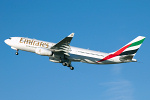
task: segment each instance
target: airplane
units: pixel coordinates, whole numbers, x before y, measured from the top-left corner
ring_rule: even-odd
[[[22,37],[11,37],[8,39],[4,40],[4,41],[7,45],[11,46],[12,49],[16,50],[16,53],[14,54],[18,55],[18,51],[21,50],[36,53],[36,54],[49,57],[49,61],[57,63],[62,63],[63,66],[67,66],[70,67],[71,70],[74,70],[74,68],[71,64],[71,62],[80,62],[94,64],[114,64],[132,62],[137,62],[137,60],[133,58],[140,47],[145,39],[145,37],[143,36],[139,36],[115,52],[107,53],[96,51],[85,49],[70,46],[71,41],[74,36],[74,33],[71,33],[71,34],[60,41],[61,42],[56,43],[48,42],[34,39]]]

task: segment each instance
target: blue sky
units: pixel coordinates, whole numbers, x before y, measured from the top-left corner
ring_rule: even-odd
[[[150,41],[149,39],[150,35],[150,0],[77,0],[0,0],[0,36],[1,48],[0,65],[0,100],[146,100],[150,99],[150,78],[149,53],[150,49],[149,45]],[[49,58],[23,51],[19,51],[19,56],[15,56],[15,51],[5,44],[4,40],[13,36],[19,36],[33,38],[57,43],[62,39],[70,34],[72,32],[76,33],[71,43],[72,46],[75,46],[88,49],[105,52],[113,52],[140,35],[147,36],[142,46],[137,53],[135,57],[139,62],[113,65],[95,65],[83,63],[72,63],[76,70],[72,71],[68,68],[56,63],[49,62]]]

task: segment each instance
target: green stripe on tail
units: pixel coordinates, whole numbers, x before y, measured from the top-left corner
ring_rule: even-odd
[[[142,44],[145,39],[145,38],[141,40],[133,43],[127,48],[135,46]]]

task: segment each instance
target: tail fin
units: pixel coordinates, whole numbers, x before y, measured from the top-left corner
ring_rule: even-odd
[[[145,38],[144,36],[139,36],[133,40],[117,51],[109,54],[109,55],[105,57],[99,61],[96,62],[101,62],[112,58],[117,56],[121,56],[120,59],[120,60],[125,62],[126,61],[136,61],[136,59],[132,59],[135,55],[138,50],[143,42]]]
[[[139,36],[133,40],[123,47],[120,49],[123,49],[122,52],[121,51],[119,55],[121,56],[122,55],[131,55],[135,56],[136,53],[142,44],[145,39],[145,37],[143,36]],[[118,49],[118,51],[119,51],[119,50]],[[116,50],[116,52],[117,52],[117,51]]]

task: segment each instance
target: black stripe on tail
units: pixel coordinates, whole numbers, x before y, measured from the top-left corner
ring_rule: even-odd
[[[132,50],[123,52],[119,55],[127,55],[134,54],[139,50],[137,49],[136,50]]]

